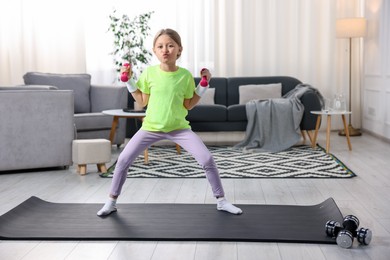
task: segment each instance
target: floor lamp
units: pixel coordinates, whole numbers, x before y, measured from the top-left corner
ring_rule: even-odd
[[[352,105],[351,107],[352,100],[351,98],[352,86],[352,38],[360,38],[365,36],[366,28],[366,19],[362,18],[347,18],[343,19],[336,20],[336,34],[337,38],[349,38],[349,111],[352,111]],[[351,121],[351,115],[350,113],[349,118],[348,130],[350,136],[360,136],[361,132],[357,129],[353,128]],[[339,135],[345,135],[344,129],[339,132]]]

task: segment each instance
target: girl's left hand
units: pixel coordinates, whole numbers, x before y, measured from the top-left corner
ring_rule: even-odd
[[[211,74],[210,72],[207,68],[203,68],[200,73],[200,77],[206,76],[208,82],[211,78]]]

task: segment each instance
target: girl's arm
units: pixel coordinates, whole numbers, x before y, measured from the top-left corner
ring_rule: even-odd
[[[143,107],[146,107],[148,103],[149,99],[149,94],[146,94],[142,92],[138,89],[136,91],[132,92],[131,93],[131,94],[136,102]]]
[[[123,65],[120,71],[121,74],[126,73],[127,73],[127,77],[130,78],[126,83],[125,81],[126,86],[136,102],[143,107],[147,106],[149,98],[149,95],[142,92],[137,88],[135,81],[131,78],[132,76],[131,66],[127,65]]]
[[[184,102],[184,106],[187,110],[191,110],[192,108],[196,106],[196,105],[199,101],[202,98],[200,97],[194,93],[193,97],[190,99],[185,99]]]

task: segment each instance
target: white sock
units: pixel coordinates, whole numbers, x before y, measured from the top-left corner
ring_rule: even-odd
[[[112,198],[110,198],[105,204],[97,213],[98,216],[103,216],[108,215],[113,212],[117,211],[116,204],[116,199]]]
[[[242,214],[242,210],[239,208],[235,206],[229,202],[223,197],[217,199],[217,209],[219,210],[226,211],[230,213],[238,215],[238,214]]]

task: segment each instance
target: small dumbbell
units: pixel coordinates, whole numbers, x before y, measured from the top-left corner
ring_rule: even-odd
[[[343,229],[338,232],[336,239],[337,244],[341,247],[344,248],[349,248],[352,246],[354,238],[356,235],[356,231],[359,225],[359,221],[358,218],[352,215],[346,215],[348,216],[344,217],[343,224]]]
[[[363,227],[358,230],[357,229],[356,235],[358,242],[363,245],[369,245],[372,239],[372,231],[370,229],[364,228]]]
[[[357,229],[359,225],[359,221],[358,218],[352,215],[347,215],[343,221],[342,227],[339,222],[331,220],[326,223],[325,228],[326,234],[331,237],[336,237],[336,241],[339,246],[343,248],[350,248],[353,243],[354,237],[357,237],[358,242],[363,245],[367,245],[371,242],[372,234],[371,230],[364,228]]]
[[[343,229],[341,225],[338,221],[330,220],[326,223],[325,227],[325,231],[327,235],[327,236],[335,238],[338,235],[339,231]]]
[[[200,81],[200,85],[203,87],[207,87],[208,85],[209,84],[206,76],[202,76],[201,80]],[[205,68],[204,68],[200,71],[202,72],[207,69]]]
[[[121,73],[121,81],[123,82],[127,82],[129,80],[128,75],[129,73],[126,71],[125,71]],[[123,66],[127,68],[129,68],[132,66],[128,63],[124,63]]]

